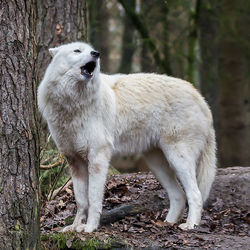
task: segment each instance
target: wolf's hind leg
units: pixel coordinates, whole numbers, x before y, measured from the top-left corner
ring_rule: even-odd
[[[62,231],[64,232],[69,231],[75,231],[79,232],[84,231],[85,227],[84,221],[85,222],[86,222],[88,206],[88,171],[86,163],[79,157],[78,157],[74,159],[68,159],[69,164],[71,172],[73,184],[74,193],[77,205],[77,211],[73,224],[65,227]]]
[[[155,149],[155,150],[148,152],[145,156],[146,163],[147,163],[149,168],[153,173],[167,192],[169,197],[170,203],[170,208],[165,221],[169,222],[170,223],[177,223],[178,221],[181,217],[182,216],[185,205],[185,195],[180,185],[177,180],[174,172],[169,166],[164,155],[160,149]]]
[[[196,162],[195,149],[190,149],[190,147],[183,142],[179,142],[171,145],[163,146],[162,149],[167,158],[171,168],[174,170],[183,187],[187,197],[189,208],[188,216],[186,222],[178,226],[184,230],[189,229],[193,229],[195,225],[199,225],[201,219],[202,205],[202,197],[200,191],[198,187],[196,176]]]

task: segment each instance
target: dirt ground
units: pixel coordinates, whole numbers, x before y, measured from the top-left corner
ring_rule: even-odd
[[[104,241],[110,238],[122,243],[112,249],[126,249],[130,248],[137,249],[225,249],[250,249],[250,167],[235,167],[219,170],[209,199],[204,209],[202,217],[201,225],[193,230],[186,232],[182,231],[175,225],[168,225],[164,222],[169,206],[169,202],[166,193],[151,173],[125,174],[112,176],[107,180],[103,209],[104,207],[104,215],[111,212],[116,208],[132,206],[135,204],[140,208],[139,212],[133,211],[120,217],[113,216],[113,222],[100,226],[98,230],[90,235]],[[53,200],[47,203],[41,210],[41,233],[45,234],[58,231],[62,227],[69,223],[76,211],[76,206],[71,186]],[[78,236],[83,239],[88,236],[84,233]]]

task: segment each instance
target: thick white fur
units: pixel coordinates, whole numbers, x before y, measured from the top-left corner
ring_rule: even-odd
[[[215,139],[212,116],[208,106],[196,89],[188,82],[164,75],[142,73],[126,75],[107,75],[100,73],[99,58],[92,79],[86,79],[80,72],[80,67],[93,59],[90,53],[93,49],[90,45],[78,42],[61,46],[50,50],[53,58],[38,89],[38,103],[39,109],[46,120],[53,138],[58,148],[67,158],[70,166],[78,209],[76,217],[73,224],[65,228],[64,231],[71,230],[90,232],[97,229],[102,209],[102,202],[105,182],[110,159],[115,154],[131,154],[143,152],[150,168],[168,193],[170,200],[170,210],[165,220],[171,223],[177,223],[181,217],[187,197],[189,208],[187,221],[179,226],[183,229],[191,229],[200,222],[203,202],[207,199],[216,172]],[[82,53],[74,53],[77,48]]]

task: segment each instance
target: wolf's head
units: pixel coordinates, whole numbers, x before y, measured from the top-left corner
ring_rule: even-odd
[[[77,82],[88,82],[94,77],[96,73],[100,71],[100,66],[99,59],[100,53],[96,51],[89,45],[85,43],[81,42],[75,42],[73,43],[67,44],[57,47],[49,49],[50,54],[53,58],[51,64],[54,72],[56,71],[59,77],[62,76],[66,76],[71,79]]]

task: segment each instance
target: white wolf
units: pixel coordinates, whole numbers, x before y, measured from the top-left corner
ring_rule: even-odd
[[[167,192],[170,200],[170,209],[166,218],[168,223],[177,223],[183,213],[186,197],[189,205],[189,210],[186,222],[178,226],[182,229],[191,229],[200,222],[203,202],[207,199],[216,171],[216,149],[215,136],[211,112],[203,98],[193,86],[186,81],[164,75],[142,73],[125,75],[120,74],[112,75],[100,74],[99,53],[86,43],[76,42],[61,46],[49,50],[53,58],[38,89],[38,105],[40,111],[47,122],[53,138],[58,148],[66,157],[70,167],[78,210],[73,224],[64,228],[63,231],[91,232],[98,228],[102,207],[102,202],[105,182],[111,157],[115,154],[130,154],[143,152],[150,170],[153,172]]]

